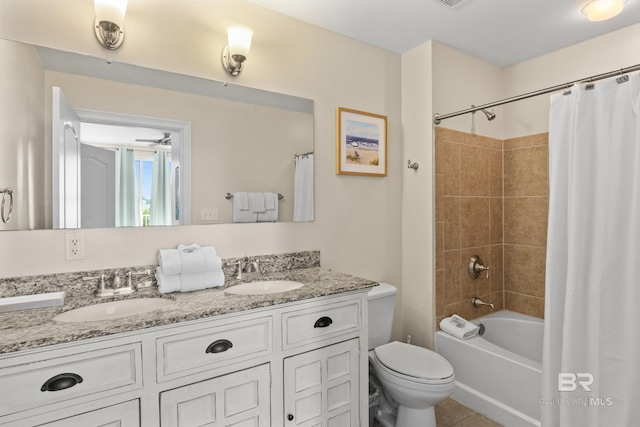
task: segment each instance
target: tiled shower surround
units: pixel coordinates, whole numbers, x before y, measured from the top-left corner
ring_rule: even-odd
[[[474,296],[494,304],[497,310],[502,308],[542,318],[544,311],[544,288],[548,202],[548,133],[502,140],[436,127],[435,153],[436,306],[437,323],[444,317],[456,313],[470,320],[489,313],[489,307],[475,308],[470,302]],[[468,259],[473,255],[479,255],[490,270],[488,280],[485,274],[476,279],[471,279],[467,272]]]

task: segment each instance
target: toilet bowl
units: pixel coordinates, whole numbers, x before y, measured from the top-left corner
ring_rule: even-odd
[[[383,283],[369,291],[369,321],[370,339],[369,346],[371,350],[369,354],[371,374],[376,376],[385,395],[390,397],[397,406],[397,416],[393,417],[388,414],[377,415],[384,426],[394,425],[398,427],[436,427],[434,406],[449,396],[455,385],[455,377],[452,365],[442,356],[428,349],[395,341],[389,343],[390,325],[388,335],[384,331],[382,339],[380,330],[387,327],[380,325],[380,319],[389,319],[388,313],[390,309],[392,316],[396,290],[390,285]]]

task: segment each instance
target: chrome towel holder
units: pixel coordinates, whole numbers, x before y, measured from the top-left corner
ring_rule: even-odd
[[[231,193],[226,193],[225,198],[225,199],[229,200],[233,199],[233,194]],[[284,199],[284,196],[282,194],[278,193],[277,196],[278,196],[278,200],[280,200]]]
[[[14,204],[13,193],[13,189],[8,187],[6,188],[0,189],[0,193],[2,193],[2,199],[0,205],[0,218],[3,223],[8,223],[9,219],[10,220],[13,209]],[[7,214],[6,207],[6,201],[8,195],[9,203],[8,212]]]

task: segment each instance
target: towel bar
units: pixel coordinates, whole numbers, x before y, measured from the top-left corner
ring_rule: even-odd
[[[230,193],[226,193],[225,197],[228,201],[229,200],[233,199],[234,195]],[[278,193],[278,200],[280,200],[284,199],[284,196],[282,194]]]

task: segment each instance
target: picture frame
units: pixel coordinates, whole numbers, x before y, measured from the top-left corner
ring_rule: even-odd
[[[339,107],[336,113],[336,174],[384,177],[387,175],[387,116],[370,113]]]

